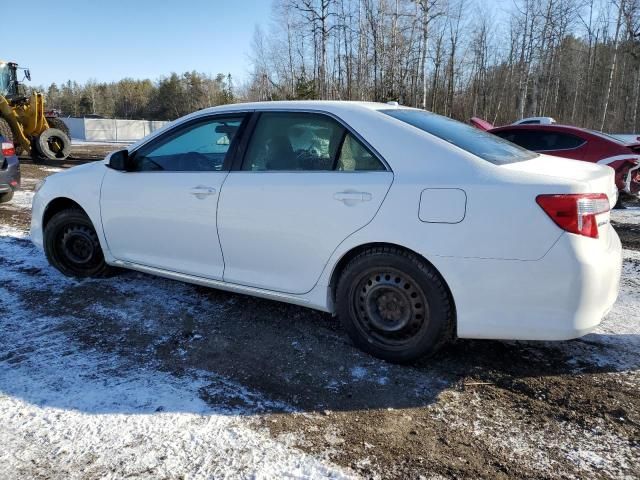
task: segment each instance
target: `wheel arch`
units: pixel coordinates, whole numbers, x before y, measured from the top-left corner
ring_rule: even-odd
[[[351,260],[361,253],[369,249],[384,247],[390,247],[402,250],[416,256],[430,266],[438,274],[446,289],[452,304],[453,310],[453,316],[454,328],[457,322],[456,303],[454,297],[447,281],[438,268],[428,259],[416,251],[399,244],[384,242],[372,242],[356,246],[345,252],[335,265],[331,274],[329,286],[330,301],[332,306],[336,304],[336,295],[337,285],[341,274],[344,269]]]
[[[80,204],[73,200],[67,197],[57,197],[50,201],[46,206],[43,214],[42,223],[42,230],[44,231],[48,223],[54,215],[62,211],[67,210],[73,209],[82,211],[86,214],[89,219],[90,217],[84,208]]]

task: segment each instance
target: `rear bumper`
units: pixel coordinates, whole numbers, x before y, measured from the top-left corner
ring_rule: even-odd
[[[596,240],[565,233],[542,259],[535,261],[465,260],[469,263],[464,276],[455,278],[451,287],[455,299],[458,316],[458,336],[462,338],[477,338],[523,340],[564,340],[583,336],[597,327],[617,299],[622,265],[622,250],[620,240],[611,226],[606,247],[594,244]]]

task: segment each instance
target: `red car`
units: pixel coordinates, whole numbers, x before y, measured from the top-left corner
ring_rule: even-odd
[[[612,136],[596,131],[571,126],[552,124],[525,124],[496,127],[481,119],[474,117],[469,122],[480,129],[490,132],[529,150],[556,156],[608,165],[616,171],[616,183],[621,194],[626,194],[640,198],[640,137],[634,142],[625,142]]]

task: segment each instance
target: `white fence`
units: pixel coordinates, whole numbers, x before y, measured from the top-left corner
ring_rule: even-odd
[[[132,120],[112,119],[68,118],[61,118],[69,128],[71,137],[78,140],[102,142],[131,142],[136,141],[142,138],[170,122],[162,121]]]

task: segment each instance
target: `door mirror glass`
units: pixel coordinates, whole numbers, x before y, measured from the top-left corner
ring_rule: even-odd
[[[109,160],[108,166],[113,169],[120,171],[125,171],[129,170],[129,159],[128,150],[124,149],[111,153]]]

